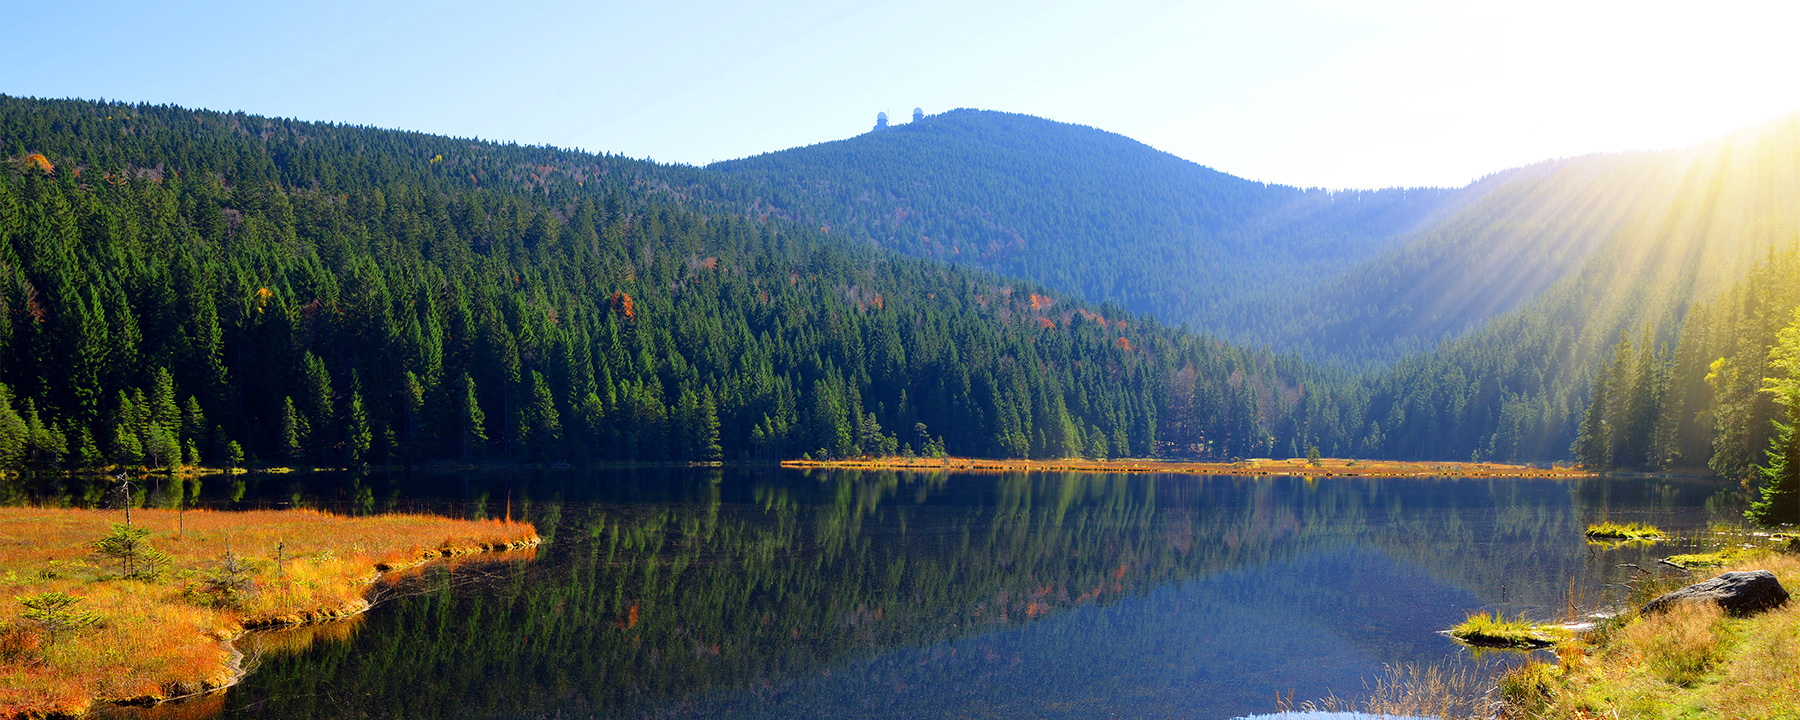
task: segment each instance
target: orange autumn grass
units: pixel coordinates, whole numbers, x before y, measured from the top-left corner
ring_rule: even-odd
[[[348,614],[364,608],[363,593],[379,571],[409,566],[437,557],[535,544],[537,535],[531,524],[496,520],[472,521],[421,515],[340,516],[311,510],[229,512],[133,509],[132,524],[149,530],[148,543],[170,556],[169,568],[156,580],[123,578],[120,565],[95,554],[92,543],[124,519],[122,512],[58,508],[0,508],[0,717],[80,714],[96,700],[141,701],[168,698],[230,683],[238,672],[236,655],[227,642],[248,627],[275,626]],[[61,635],[52,643],[21,619],[22,606],[16,597],[55,591],[82,598],[77,607],[101,618],[99,626]],[[215,607],[195,590],[217,570],[228,548],[246,564],[258,589],[244,596],[237,607]]]
[[[1235,462],[1221,462],[1123,458],[1107,460],[1076,458],[1054,459],[990,459],[951,457],[905,457],[895,456],[832,460],[781,460],[781,467],[805,469],[884,470],[980,472],[1041,472],[1152,473],[1212,475],[1335,477],[1451,477],[1568,478],[1589,477],[1595,473],[1567,467],[1538,468],[1526,465],[1481,462],[1366,460],[1322,458],[1315,464],[1306,458],[1276,459],[1254,459]]]

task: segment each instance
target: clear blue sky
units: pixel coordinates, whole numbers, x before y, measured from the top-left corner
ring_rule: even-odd
[[[916,105],[931,113],[966,106],[1026,113],[1116,131],[1199,163],[1253,179],[1311,186],[1459,185],[1486,173],[1546,158],[1600,151],[1683,146],[1800,108],[1800,58],[1794,51],[1800,14],[1783,3],[1378,2],[916,2],[574,3],[552,2],[0,2],[0,93],[143,101],[581,148],[697,165],[865,132],[880,109],[904,120]]]

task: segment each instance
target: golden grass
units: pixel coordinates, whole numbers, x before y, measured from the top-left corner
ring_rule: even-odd
[[[1664,537],[1665,533],[1661,529],[1651,525],[1636,522],[1623,524],[1606,521],[1590,524],[1585,531],[1585,535],[1590,538],[1608,540],[1648,540]]]
[[[1784,607],[1745,617],[1733,617],[1706,603],[1683,603],[1649,617],[1629,616],[1610,632],[1597,633],[1578,660],[1557,666],[1534,665],[1512,672],[1501,683],[1502,694],[1513,704],[1514,716],[1554,719],[1618,718],[1622,720],[1677,718],[1767,718],[1800,720],[1800,677],[1793,670],[1800,665],[1800,609],[1792,601]],[[1722,570],[1769,570],[1790,590],[1800,587],[1800,557],[1766,551],[1747,551]],[[1689,578],[1697,583],[1719,571],[1709,571]]]
[[[1492,720],[1486,673],[1479,666],[1466,663],[1453,663],[1448,665],[1426,665],[1394,664],[1386,665],[1383,674],[1366,687],[1367,697],[1360,701],[1330,695],[1323,699],[1296,703],[1287,698],[1277,697],[1277,711],[1283,713],[1357,713],[1368,718],[1437,718],[1441,720]]]
[[[1544,625],[1519,618],[1509,619],[1484,612],[1478,612],[1468,616],[1466,620],[1449,630],[1451,636],[1470,644],[1479,646],[1529,649],[1548,647],[1557,641],[1568,637],[1569,633],[1561,628]]]
[[[1365,460],[1325,458],[1313,465],[1307,458],[1277,459],[1253,459],[1236,462],[1194,462],[1148,459],[1093,460],[1080,458],[1037,460],[957,458],[895,457],[821,461],[811,460],[783,460],[782,467],[872,470],[898,470],[978,472],[1018,472],[1022,471],[1128,473],[1136,472],[1213,475],[1263,475],[1319,477],[1347,476],[1390,477],[1542,477],[1563,478],[1586,477],[1596,474],[1572,468],[1540,468],[1500,463]]]
[[[536,530],[529,524],[500,521],[468,521],[421,515],[343,516],[308,510],[232,512],[132,510],[133,525],[150,530],[149,543],[171,557],[168,570],[157,580],[127,579],[118,564],[95,555],[90,544],[123,519],[122,512],[73,509],[0,508],[0,716],[81,712],[95,700],[151,700],[186,694],[233,681],[237,670],[228,641],[248,627],[268,627],[328,618],[361,610],[368,583],[383,569],[406,567],[437,557],[534,543]],[[100,627],[64,634],[53,643],[21,618],[17,596],[58,590],[81,598],[80,608],[101,616]],[[227,548],[243,560],[256,587],[236,607],[216,606],[201,590],[206,579],[216,573]]]
[[[1672,555],[1662,560],[1685,569],[1714,568],[1727,566],[1738,560],[1743,554],[1741,550],[1733,548],[1709,553],[1696,553]]]

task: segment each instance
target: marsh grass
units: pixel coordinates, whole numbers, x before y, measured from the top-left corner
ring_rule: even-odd
[[[1663,538],[1665,534],[1661,529],[1649,524],[1635,522],[1623,524],[1605,521],[1588,525],[1585,536],[1592,539],[1616,541],[1651,540]]]
[[[1728,549],[1709,553],[1690,553],[1673,555],[1662,559],[1670,564],[1686,569],[1718,568],[1732,564],[1742,555],[1742,551],[1734,549]]]
[[[1553,719],[1606,717],[1622,720],[1660,718],[1800,718],[1800,639],[1800,611],[1792,601],[1781,608],[1744,617],[1729,616],[1710,603],[1681,603],[1647,618],[1631,610],[1582,639],[1582,656],[1573,662],[1530,665],[1512,670],[1499,680],[1498,693],[1509,704],[1511,716]],[[1742,550],[1724,567],[1702,573],[1673,572],[1643,576],[1628,587],[1627,600],[1633,609],[1662,593],[1731,570],[1769,569],[1790,590],[1800,586],[1800,556],[1763,550]]]
[[[1494,666],[1463,662],[1427,665],[1387,664],[1383,673],[1365,686],[1366,696],[1360,701],[1331,696],[1318,700],[1295,703],[1291,701],[1278,701],[1278,711],[1293,713],[1319,712],[1334,713],[1359,713],[1380,718],[1435,718],[1439,720],[1494,720],[1498,713],[1491,693]]]
[[[403,568],[433,558],[525,543],[537,537],[530,524],[496,521],[468,521],[421,515],[348,517],[308,510],[230,512],[139,509],[132,512],[133,526],[148,531],[146,542],[169,558],[159,576],[125,577],[116,562],[97,555],[92,544],[122,520],[121,513],[63,508],[0,508],[0,717],[28,714],[79,714],[94,700],[154,699],[182,695],[233,680],[232,651],[226,642],[247,627],[277,626],[331,617],[364,608],[363,597],[379,568]],[[100,618],[98,625],[49,640],[20,617],[25,609],[13,597],[58,591],[81,598],[80,608]],[[246,575],[245,592],[231,602],[222,602],[204,589],[228,552],[240,558]]]
[[[1470,644],[1487,647],[1531,649],[1548,647],[1569,636],[1568,632],[1559,627],[1528,621],[1521,617],[1511,619],[1485,612],[1470,614],[1465,621],[1450,629],[1449,635]]]

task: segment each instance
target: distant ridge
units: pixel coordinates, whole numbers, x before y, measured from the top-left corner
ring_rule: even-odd
[[[1215,171],[1114,133],[1017,114],[959,109],[856,137],[708,165],[706,169],[742,181],[758,195],[741,199],[747,205],[772,207],[830,228],[832,232],[918,256],[944,259],[1039,281],[1097,302],[1111,303],[1170,321],[1210,324],[1220,311],[1273,282],[1311,283],[1393,247],[1396,237],[1456,205],[1464,192],[1435,189],[1330,192],[1264,184]]]

